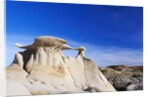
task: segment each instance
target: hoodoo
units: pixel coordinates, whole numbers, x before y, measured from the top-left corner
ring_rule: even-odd
[[[85,52],[86,48],[84,47],[79,47],[74,49],[79,51],[78,54],[78,55],[82,55],[80,56],[85,57]]]
[[[111,85],[98,68],[94,62],[90,59],[85,57],[84,52],[85,54],[85,47],[73,48],[68,45],[67,44],[66,40],[60,38],[49,36],[43,36],[35,38],[35,42],[27,46],[23,46],[20,44],[16,44],[17,47],[25,49],[23,52],[17,52],[13,62],[10,66],[6,68],[7,74],[7,96],[22,95],[40,95],[44,94],[47,95],[51,94],[70,93],[92,92],[112,91],[116,91],[112,85]],[[72,56],[66,57],[63,54],[63,50],[78,50],[79,52],[76,58],[70,57]]]

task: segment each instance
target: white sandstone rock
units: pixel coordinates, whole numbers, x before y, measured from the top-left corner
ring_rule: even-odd
[[[16,44],[16,46],[25,49],[25,50],[26,51],[17,53],[15,58],[12,64],[8,67],[7,68],[7,94],[8,96],[23,95],[43,95],[66,93],[70,93],[89,92],[93,92],[112,91],[116,91],[113,87],[107,80],[104,76],[98,69],[98,68],[92,60],[87,58],[84,54],[86,49],[82,47],[78,48],[73,48],[67,45],[65,40],[59,38],[46,36],[42,36],[44,37],[36,37],[34,43],[28,46],[23,46],[19,44]],[[70,57],[65,57],[63,54],[63,50],[78,50],[79,52],[76,58]]]

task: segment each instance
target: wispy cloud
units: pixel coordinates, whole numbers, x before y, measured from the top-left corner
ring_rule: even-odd
[[[86,53],[85,53],[87,57],[93,59],[96,64],[103,67],[110,65],[116,65],[120,64],[131,65],[143,65],[143,51],[141,50],[135,50],[126,48],[110,47],[103,47],[99,45],[100,46],[96,46],[92,44],[84,43],[79,43],[74,41],[70,41],[69,43],[75,46],[83,46],[87,48],[87,49]],[[70,55],[72,54],[70,53],[69,53]]]
[[[87,43],[81,43],[74,41],[70,39],[68,40],[67,40],[69,45],[74,46],[72,47],[76,47],[83,46],[87,48],[86,53],[85,53],[87,57],[93,60],[98,65],[104,67],[110,65],[126,64],[127,65],[142,65],[143,63],[143,51],[141,50],[135,50],[126,48],[110,47],[103,47],[99,45],[95,45]],[[6,55],[7,60],[6,64],[7,66],[10,65],[14,58],[15,54],[16,53],[23,50],[16,47],[15,46],[14,44],[17,42],[22,43],[20,44],[26,45],[31,44],[34,40],[35,36],[23,35],[8,35],[7,40],[6,50],[7,56]],[[65,55],[68,56],[75,56],[77,55],[77,51],[72,51],[66,50],[68,51],[64,51]]]

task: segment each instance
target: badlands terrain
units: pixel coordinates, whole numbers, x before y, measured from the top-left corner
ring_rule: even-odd
[[[114,87],[117,91],[128,91],[139,90],[143,90],[143,66],[134,66],[118,65],[111,65],[113,66],[109,66],[105,68],[99,67],[100,70],[105,76],[108,80]]]
[[[86,49],[85,47],[79,47],[73,48],[68,45],[66,40],[55,37],[49,36],[42,36],[40,37],[36,37],[34,43],[31,44],[26,46],[22,46],[21,44],[17,43],[16,44],[17,47],[24,49],[24,51],[22,52],[17,52],[15,56],[14,60],[11,65],[6,68],[7,76],[7,96],[24,95],[49,95],[53,94],[72,93],[96,92],[110,92],[128,90],[142,90],[143,88],[143,77],[142,73],[143,71],[142,67],[129,67],[120,65],[120,67],[115,66],[111,66],[106,68],[98,67],[94,62],[94,61],[89,58],[86,57],[84,53],[85,53]],[[77,50],[78,52],[76,57],[75,58],[71,56],[65,57],[63,53],[64,50]]]
[[[66,40],[54,37],[48,36],[43,36],[35,38],[35,42],[27,46],[21,46],[23,45],[17,43],[16,46],[23,49],[25,51],[16,53],[13,63],[8,67],[7,68],[7,96],[18,95],[48,95],[52,94],[71,93],[94,92],[101,92],[108,91],[108,92],[112,91],[116,91],[115,89],[102,73],[93,61],[85,56],[84,54],[86,49],[82,47],[73,48],[68,45]],[[70,56],[66,57],[64,56],[63,51],[65,50],[77,50],[78,52],[76,58]]]

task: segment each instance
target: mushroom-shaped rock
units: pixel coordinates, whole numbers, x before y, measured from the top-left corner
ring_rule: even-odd
[[[65,44],[68,43],[63,39],[50,36],[42,36],[40,37],[35,38],[34,43],[30,44],[32,45],[24,46],[20,45],[22,44],[16,43],[15,45],[20,48],[27,49],[36,49],[38,47],[56,47],[60,48],[61,47]]]
[[[80,55],[84,57],[85,57],[85,53],[84,55],[86,48],[84,47],[79,47],[74,49],[80,51],[78,53],[78,57]]]
[[[79,48],[75,48],[75,50],[84,51],[87,49],[84,47],[77,47]]]

